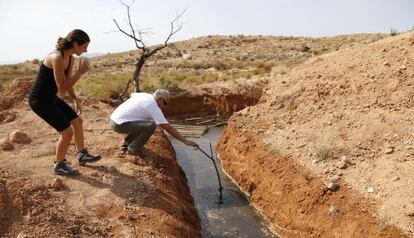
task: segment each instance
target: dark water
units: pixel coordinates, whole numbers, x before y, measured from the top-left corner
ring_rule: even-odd
[[[191,138],[199,144],[201,149],[210,154],[210,142],[213,147],[214,157],[220,173],[223,188],[223,204],[219,205],[219,189],[218,181],[213,162],[207,157],[199,151],[184,145],[176,140],[172,140],[177,156],[178,162],[185,172],[192,195],[195,201],[196,207],[202,223],[202,233],[203,237],[248,237],[256,238],[265,237],[275,237],[266,226],[261,216],[257,214],[254,208],[250,206],[248,201],[244,195],[230,180],[221,170],[221,166],[216,156],[214,146],[218,138],[222,133],[224,128],[211,128],[207,134],[201,138]]]

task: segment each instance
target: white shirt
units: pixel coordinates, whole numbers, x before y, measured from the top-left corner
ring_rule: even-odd
[[[162,124],[168,124],[168,122],[163,114],[156,101],[152,94],[144,93],[132,93],[130,98],[123,103],[115,109],[115,111],[111,114],[110,119],[119,125],[126,122],[145,120],[143,121],[153,120],[157,125]]]

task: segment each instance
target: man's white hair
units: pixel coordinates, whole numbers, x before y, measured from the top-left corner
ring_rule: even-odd
[[[162,89],[158,89],[153,93],[153,97],[154,95],[155,99],[159,99],[161,98],[167,101],[168,102],[170,98],[170,95],[168,90]]]

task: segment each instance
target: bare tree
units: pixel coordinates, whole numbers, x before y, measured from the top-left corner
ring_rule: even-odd
[[[143,40],[143,36],[149,33],[146,29],[138,29],[134,28],[131,18],[130,11],[133,2],[129,5],[128,5],[121,1],[122,4],[126,7],[127,11],[128,18],[129,32],[121,28],[117,21],[114,18],[113,20],[119,31],[124,34],[130,38],[135,41],[135,46],[141,51],[141,55],[137,59],[136,67],[134,73],[133,78],[129,80],[122,94],[120,95],[121,99],[124,97],[128,90],[130,84],[132,80],[135,82],[135,91],[138,92],[140,91],[140,77],[141,71],[147,59],[159,51],[170,45],[169,42],[172,36],[182,29],[184,23],[179,23],[178,21],[186,11],[186,8],[174,18],[170,23],[170,31],[163,44],[152,48],[148,47]]]

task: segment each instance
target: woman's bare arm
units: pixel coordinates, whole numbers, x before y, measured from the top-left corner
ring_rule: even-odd
[[[77,72],[73,75],[69,74],[65,77],[64,70],[64,57],[58,54],[54,54],[52,55],[51,56],[51,61],[53,69],[55,79],[58,90],[63,93],[69,91],[76,83],[83,74],[88,70],[89,70],[89,63],[86,61],[81,64]]]

